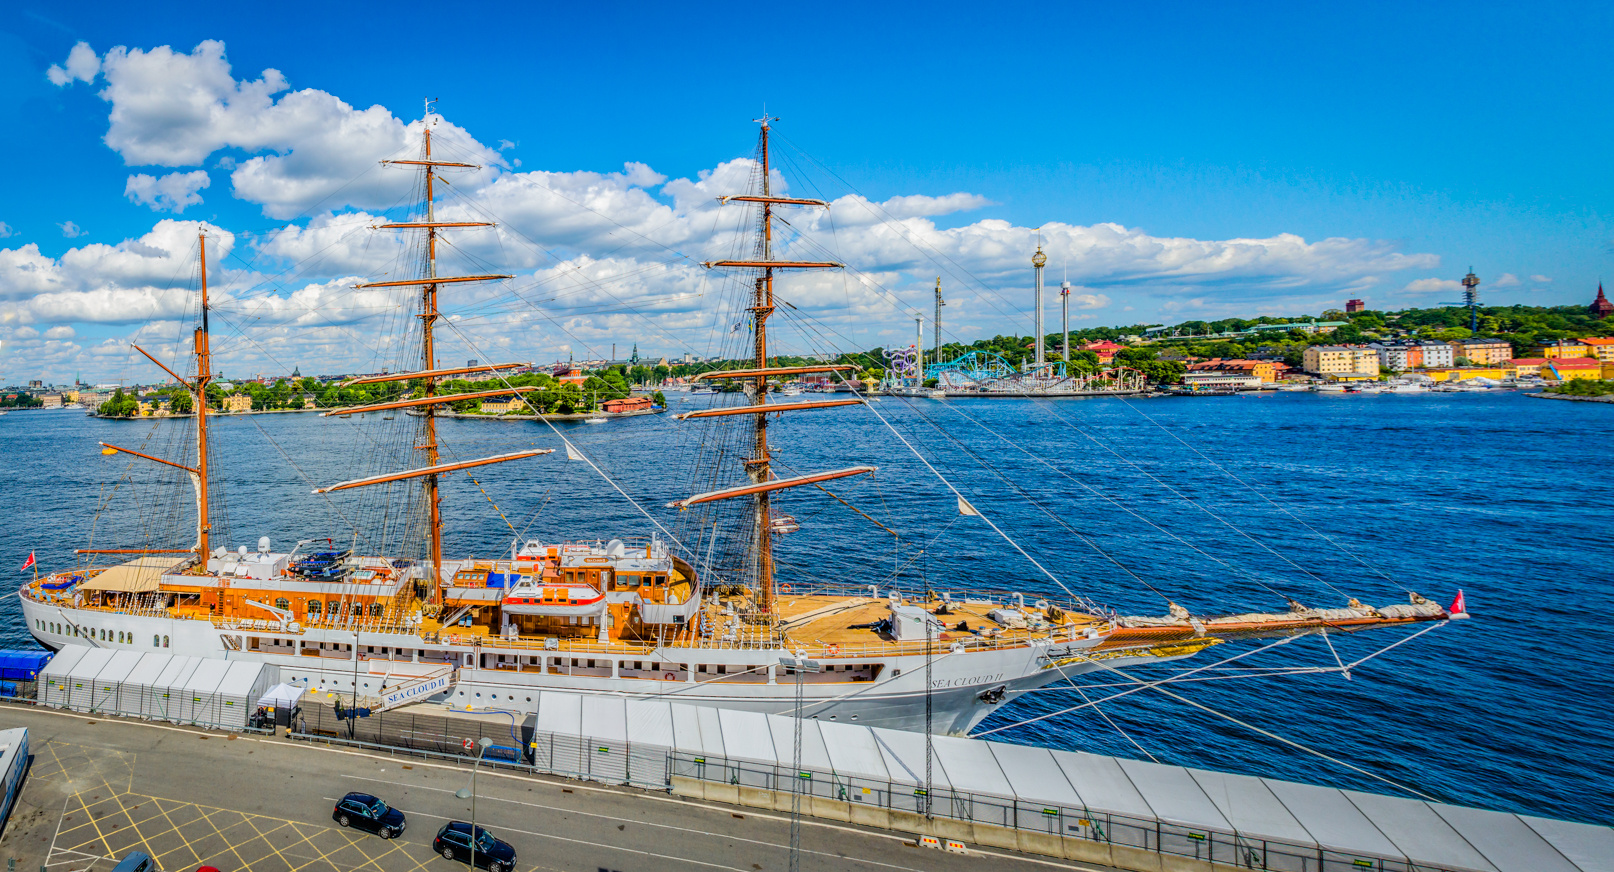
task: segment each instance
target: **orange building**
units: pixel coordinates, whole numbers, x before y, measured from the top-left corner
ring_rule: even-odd
[[[1589,349],[1586,357],[1593,357],[1605,363],[1614,362],[1614,337],[1588,337],[1578,340]]]

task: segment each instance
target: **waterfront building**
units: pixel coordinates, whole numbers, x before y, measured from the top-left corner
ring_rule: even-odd
[[[558,382],[582,385],[586,381],[587,377],[582,367],[572,362],[555,366],[551,374]]]
[[[1421,349],[1418,345],[1399,342],[1370,343],[1368,347],[1374,349],[1379,358],[1380,367],[1396,372],[1404,372],[1417,366],[1412,361],[1414,354],[1421,360]]]
[[[520,396],[512,395],[511,396],[483,399],[480,404],[480,410],[485,413],[501,414],[522,411],[526,408],[524,400]]]
[[[242,393],[240,394],[232,394],[224,397],[222,403],[222,411],[229,413],[238,413],[252,411],[252,401],[249,395]]]
[[[1259,382],[1270,383],[1277,380],[1277,364],[1272,361],[1244,359],[1232,359],[1212,358],[1212,359],[1191,364],[1187,368],[1188,372],[1222,372],[1239,375],[1253,377]]]
[[[1516,358],[1508,361],[1508,366],[1514,368],[1517,377],[1540,375],[1543,367],[1548,363],[1548,358]]]
[[[62,393],[40,393],[39,398],[42,403],[42,408],[48,409],[57,408],[62,408],[64,404]]]
[[[1336,378],[1375,378],[1379,369],[1379,356],[1373,348],[1353,346],[1309,346],[1303,354],[1303,369],[1310,373]]]
[[[606,400],[601,403],[602,411],[612,414],[617,414],[635,411],[649,410],[654,404],[649,397],[638,396],[634,397],[620,398]]]
[[[169,414],[170,400],[168,396],[154,395],[146,395],[138,398],[137,403],[138,413],[142,416],[165,416]]]
[[[1551,342],[1540,343],[1532,347],[1529,352],[1529,356],[1553,359],[1564,359],[1593,357],[1592,348],[1581,340],[1569,339],[1562,339]]]
[[[1455,356],[1453,347],[1448,343],[1430,340],[1418,340],[1417,344],[1420,350],[1421,360],[1414,366],[1429,367],[1449,367],[1455,364]]]
[[[1548,380],[1562,382],[1584,379],[1596,380],[1603,378],[1603,364],[1595,359],[1585,358],[1566,358],[1562,359],[1550,359],[1541,372],[1542,376]]]
[[[1183,385],[1196,389],[1239,390],[1259,390],[1265,383],[1262,379],[1248,372],[1234,369],[1200,369],[1185,372],[1183,376]]]
[[[1503,339],[1471,338],[1463,340],[1456,340],[1449,343],[1456,358],[1465,358],[1472,366],[1489,366],[1502,363],[1513,357],[1512,344]]]
[[[1612,303],[1606,298],[1601,282],[1599,282],[1596,298],[1589,308],[1591,314],[1600,319],[1605,318],[1614,313],[1614,303]]]
[[[1605,363],[1614,362],[1614,337],[1585,337],[1579,340],[1588,350],[1586,356],[1597,359]]]
[[[1499,381],[1514,377],[1517,370],[1510,366],[1501,366],[1479,367],[1473,366],[1433,368],[1427,368],[1421,372],[1436,382],[1455,382],[1478,378],[1485,378]]]

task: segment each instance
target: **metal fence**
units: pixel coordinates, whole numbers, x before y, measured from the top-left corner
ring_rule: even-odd
[[[724,784],[788,793],[798,785],[804,796],[863,805],[888,811],[925,815],[963,822],[1103,843],[1245,868],[1287,872],[1408,872],[1414,868],[1404,859],[1338,853],[1317,847],[1252,837],[1233,832],[1183,827],[1156,819],[1142,818],[1078,807],[1051,806],[936,787],[928,795],[922,785],[866,779],[839,773],[782,767],[674,752],[668,754],[671,775]],[[1419,866],[1417,872],[1449,872],[1435,867]]]

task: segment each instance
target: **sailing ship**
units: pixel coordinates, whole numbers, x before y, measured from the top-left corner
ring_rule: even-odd
[[[434,345],[441,290],[509,276],[437,274],[440,235],[493,222],[437,221],[433,199],[439,171],[474,166],[434,158],[428,122],[419,159],[394,161],[420,174],[423,219],[383,225],[424,237],[418,276],[361,283],[360,288],[415,289],[419,368],[347,383],[415,385],[414,395],[327,411],[341,417],[401,409],[423,464],[322,486],[316,494],[369,489],[406,494],[424,510],[402,553],[367,553],[358,546],[279,550],[264,536],[255,549],[216,541],[209,496],[220,486],[210,459],[207,390],[211,377],[205,235],[200,240],[200,315],[192,336],[196,374],[184,376],[140,350],[194,396],[195,460],[187,463],[103,442],[103,450],[179,469],[196,493],[195,543],[186,549],[84,549],[89,562],[110,555],[123,562],[44,574],[20,588],[23,611],[34,638],[52,650],[71,645],[265,661],[278,666],[282,680],[353,696],[375,709],[428,700],[462,709],[531,712],[537,690],[645,698],[675,695],[680,702],[960,735],[1026,692],[1080,673],[1187,658],[1225,641],[1406,626],[1458,616],[1425,599],[1374,608],[1352,600],[1342,607],[1217,616],[1196,615],[1173,603],[1168,615],[1128,617],[1078,602],[1056,602],[1036,594],[984,590],[880,591],[877,579],[827,578],[796,570],[781,579],[774,540],[800,526],[775,503],[792,489],[876,474],[873,465],[779,475],[770,446],[770,419],[788,413],[865,405],[846,364],[775,366],[768,346],[776,277],[789,272],[841,269],[840,262],[777,258],[773,238],[777,209],[828,209],[827,201],[775,195],[770,178],[771,120],[763,117],[751,190],[721,201],[755,211],[753,257],[706,262],[706,269],[736,272],[749,294],[748,367],[707,373],[696,384],[738,383],[744,402],[684,413],[683,421],[740,427],[742,451],[706,466],[710,476],[734,482],[672,502],[681,511],[723,508],[734,518],[728,540],[744,545],[743,573],[723,576],[672,533],[582,530],[576,540],[515,539],[498,558],[444,555],[441,480],[454,472],[536,459],[546,448],[445,463],[438,442],[436,411],[454,402],[534,390],[518,386],[471,393],[441,393],[442,380],[472,373],[497,376],[519,364],[440,368]],[[770,403],[770,383],[809,374],[841,378],[837,399]]]

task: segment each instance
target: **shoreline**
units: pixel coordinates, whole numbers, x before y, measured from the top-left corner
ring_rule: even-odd
[[[563,414],[557,413],[542,415],[491,415],[447,412],[439,413],[436,417],[463,420],[526,421],[579,421],[592,418],[615,419],[663,413],[665,408],[653,407],[649,409],[614,413],[596,412]]]
[[[1526,395],[1533,398],[1602,403],[1614,403],[1614,395],[1592,396],[1581,396],[1575,395],[1537,392]]]
[[[320,412],[319,408],[304,408],[302,409],[285,409],[236,412],[228,412],[218,411],[212,412],[212,417],[226,418],[255,415]],[[147,420],[162,418],[185,419],[196,417],[194,413],[156,415],[112,416],[104,416],[92,411],[87,413],[87,417],[109,420],[120,420],[124,421]]]

